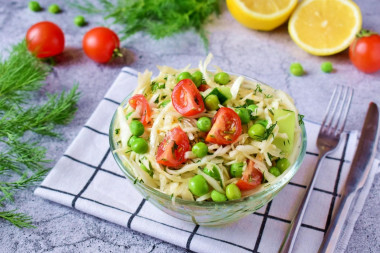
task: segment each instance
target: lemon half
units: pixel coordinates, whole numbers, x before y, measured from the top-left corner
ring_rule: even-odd
[[[356,34],[360,31],[362,24],[362,18],[360,9],[352,0],[305,0],[296,8],[289,21],[288,27],[290,36],[296,44],[309,53],[315,55],[331,55],[342,51],[348,47],[354,39]]]
[[[284,23],[289,17],[292,12],[295,8],[297,4],[298,0],[227,0],[227,6],[230,12],[235,19],[242,24],[249,28],[258,30],[262,30],[267,31],[272,30],[277,27]]]

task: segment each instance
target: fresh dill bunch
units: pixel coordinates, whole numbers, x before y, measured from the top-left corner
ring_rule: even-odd
[[[220,15],[220,0],[129,0],[119,0],[114,4],[107,0],[98,0],[101,7],[96,6],[88,0],[82,0],[83,5],[76,3],[70,4],[88,13],[94,13],[103,14],[105,19],[112,19],[114,24],[120,25],[124,28],[120,31],[123,35],[122,40],[140,31],[145,32],[155,39],[159,39],[189,30],[193,29],[199,34],[203,41],[206,49],[208,48],[208,41],[204,27],[206,23],[210,22],[210,18],[213,14]]]
[[[32,225],[32,218],[29,216],[23,213],[18,213],[16,209],[8,211],[0,212],[0,218],[4,219],[10,222],[16,226],[20,228],[34,228],[36,227]]]
[[[10,106],[15,105],[19,105],[25,102],[30,96],[30,92],[38,90],[44,85],[44,81],[51,70],[47,65],[42,64],[38,59],[28,52],[25,41],[22,42],[16,45],[11,50],[7,59],[2,58],[0,62],[0,112]]]
[[[77,109],[77,104],[79,97],[78,86],[74,85],[70,91],[57,94],[48,94],[47,99],[44,103],[36,105],[30,100],[45,83],[45,79],[52,69],[27,51],[25,40],[12,48],[7,58],[2,58],[0,64],[0,209],[5,208],[7,202],[15,200],[15,193],[19,190],[32,186],[41,181],[48,170],[44,167],[51,161],[46,158],[47,150],[37,141],[33,141],[39,135],[59,137],[58,133],[54,131],[56,126],[69,123],[73,118]],[[16,210],[0,211],[0,218],[8,221],[18,227],[33,228],[31,217]],[[34,132],[36,135],[27,140],[24,136],[26,132]]]

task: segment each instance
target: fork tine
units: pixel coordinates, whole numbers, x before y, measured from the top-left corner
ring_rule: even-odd
[[[336,97],[334,97],[335,101],[334,107],[333,108],[331,112],[331,117],[326,125],[327,128],[330,129],[332,124],[333,124],[334,118],[335,114],[336,116],[336,111],[338,107],[339,103],[341,100],[342,90],[343,92],[344,87],[340,85],[338,85],[337,88],[338,93]]]
[[[353,95],[354,92],[352,88],[349,88],[349,94],[347,103],[348,103],[345,109],[343,116],[343,122],[341,126],[337,131],[337,133],[338,135],[343,132],[347,119],[348,112],[351,105],[351,103]]]
[[[348,93],[350,89],[350,88],[346,86],[342,86],[342,90],[343,96],[342,101],[339,97],[339,100],[343,102],[340,103],[339,109],[336,114],[338,116],[334,117],[336,118],[335,123],[331,130],[333,131],[331,132],[335,132],[335,131],[338,127],[342,115],[343,109],[345,109],[346,100]]]
[[[336,94],[339,87],[338,85],[337,88],[336,86],[331,97],[327,108],[325,114],[323,121],[321,125],[321,130],[324,127],[326,122],[329,117],[329,112],[331,111],[330,109],[333,103],[333,102],[335,99]]]

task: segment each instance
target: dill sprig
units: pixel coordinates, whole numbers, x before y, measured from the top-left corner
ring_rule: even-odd
[[[2,58],[0,62],[0,209],[5,208],[7,202],[15,200],[15,194],[18,190],[30,187],[41,181],[48,170],[44,167],[51,161],[46,158],[46,150],[33,136],[28,139],[24,136],[26,132],[33,132],[39,135],[59,137],[58,133],[54,131],[55,126],[69,123],[73,118],[77,108],[76,104],[79,98],[76,84],[69,92],[63,92],[59,94],[48,94],[46,102],[36,105],[29,101],[45,84],[45,80],[51,69],[50,67],[44,64],[38,59],[28,52],[25,42],[21,42],[12,48],[7,58]],[[33,228],[31,217],[16,210],[6,210],[0,212],[0,218],[8,221],[18,227]]]
[[[71,5],[85,12],[95,14],[103,14],[105,19],[112,19],[114,24],[118,24],[123,27],[121,31],[123,40],[139,31],[145,32],[155,39],[159,39],[189,30],[194,30],[199,34],[203,41],[207,50],[208,44],[207,33],[204,27],[206,23],[210,21],[210,18],[213,14],[220,15],[220,0],[180,0],[182,1],[173,0],[118,0],[115,4],[107,0],[97,0],[100,6],[96,6],[88,0],[82,0],[82,4],[72,2]]]

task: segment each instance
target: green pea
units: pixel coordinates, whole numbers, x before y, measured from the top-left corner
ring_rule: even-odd
[[[243,170],[242,170],[244,166],[244,163],[240,162],[241,163],[235,163],[231,165],[230,172],[231,176],[234,177],[240,178],[242,175]]]
[[[301,76],[305,73],[304,72],[302,65],[299,63],[292,63],[290,67],[290,71],[292,75],[297,76]]]
[[[289,160],[285,158],[282,158],[278,160],[276,165],[279,169],[282,174],[288,167],[289,169],[290,164]]]
[[[239,116],[241,120],[241,123],[244,124],[248,123],[250,120],[250,118],[248,110],[245,108],[240,108],[236,109],[236,111]]]
[[[208,193],[209,189],[208,183],[202,175],[196,175],[189,180],[189,184],[188,185],[189,189],[193,194],[197,196],[201,196],[207,193]]]
[[[207,155],[208,150],[208,146],[204,143],[203,142],[199,142],[192,147],[192,152],[199,158],[201,158]]]
[[[251,114],[252,112],[256,112],[256,111],[258,107],[257,105],[251,104],[253,105],[249,105],[247,108],[250,112],[251,110]]]
[[[139,137],[132,135],[129,139],[127,143],[128,146],[131,147],[133,142],[135,142],[133,141]]]
[[[271,167],[269,170],[269,172],[273,175],[277,177],[280,175],[281,175],[281,174],[280,170],[276,167]]]
[[[333,68],[333,66],[331,62],[323,62],[321,65],[321,70],[326,73],[328,73],[332,72]]]
[[[56,14],[60,12],[61,11],[59,6],[57,4],[53,4],[49,6],[48,11],[53,14]]]
[[[240,199],[241,197],[241,193],[240,189],[235,185],[237,184],[229,184],[226,188],[226,195],[228,199],[229,200],[233,200]]]
[[[266,120],[259,120],[254,123],[259,124],[260,124],[266,128],[268,124],[268,121]]]
[[[263,125],[255,123],[255,124],[250,127],[248,131],[248,135],[253,139],[256,140],[260,140],[262,136],[263,137],[266,130],[266,129]]]
[[[188,72],[181,72],[177,77],[177,82],[178,82],[185,79],[192,79],[192,77],[190,73]]]
[[[199,71],[197,71],[193,73],[192,76],[192,80],[196,86],[198,88],[202,83],[203,76],[201,72]]]
[[[147,152],[148,150],[148,144],[146,140],[142,138],[138,137],[136,139],[135,138],[131,144],[131,149],[135,152],[139,154],[143,154]]]
[[[136,120],[132,120],[129,126],[131,133],[136,136],[141,136],[144,132],[145,131],[144,126],[140,121]]]
[[[224,85],[225,85],[230,81],[230,77],[229,74],[228,74],[224,72],[221,72],[217,73],[214,77],[214,81],[219,84]]]
[[[219,108],[219,104],[220,104],[219,100],[217,96],[213,94],[212,94],[208,96],[207,96],[205,100],[205,105],[208,111],[209,110],[217,110]]]
[[[30,1],[28,4],[29,9],[32,11],[37,12],[41,10],[41,6],[40,6],[39,2],[35,1]]]
[[[203,170],[203,172],[206,174],[210,176],[218,181],[222,180],[221,179],[218,169],[215,166],[211,169],[207,167],[206,166]]]
[[[211,128],[212,122],[211,124],[211,119],[207,117],[202,117],[198,119],[197,124],[198,129],[203,132],[208,132]]]
[[[74,24],[80,27],[85,25],[86,23],[85,18],[82,16],[79,15],[75,17],[74,20]]]
[[[215,202],[220,202],[227,201],[227,197],[223,194],[215,190],[214,189],[211,193],[211,199]]]

